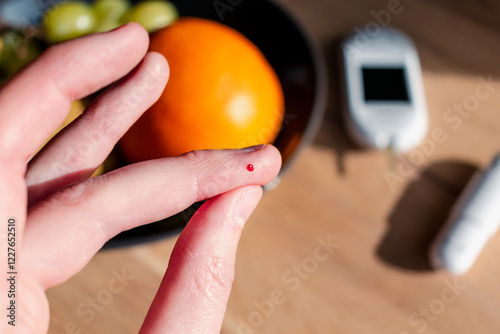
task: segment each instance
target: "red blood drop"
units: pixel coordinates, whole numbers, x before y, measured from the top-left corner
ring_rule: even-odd
[[[247,167],[247,170],[251,172],[255,171],[254,170],[254,166],[251,164],[250,163]]]

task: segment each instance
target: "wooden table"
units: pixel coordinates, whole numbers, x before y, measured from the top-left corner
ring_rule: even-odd
[[[365,29],[365,22],[377,22],[371,12],[387,9],[388,1],[336,0],[280,0],[300,19],[322,45],[332,75],[326,117],[315,142],[303,152],[277,189],[266,194],[244,231],[238,251],[236,275],[222,333],[387,333],[402,334],[425,333],[498,333],[500,329],[500,234],[493,238],[469,273],[456,280],[445,272],[430,270],[426,257],[428,244],[448,215],[449,210],[474,170],[487,165],[500,148],[500,4],[494,0],[486,0],[467,5],[451,0],[401,0],[401,12],[390,16],[392,26],[402,28],[412,36],[420,52],[430,115],[430,142],[411,156],[402,157],[391,171],[385,153],[365,151],[355,148],[345,134],[339,114],[335,57],[338,38],[356,28]],[[52,315],[50,333],[134,333],[138,331],[163,274],[176,237],[158,242],[99,253],[83,271],[64,284],[48,291]],[[107,304],[93,314],[84,306],[88,299],[104,294],[111,279],[124,269],[129,277],[123,281],[123,289],[106,300]],[[385,178],[388,171],[398,174],[398,168],[408,167],[408,162],[414,166],[391,186]],[[496,82],[479,89],[490,89],[491,95],[481,100],[473,98],[476,91],[489,77]],[[461,114],[451,111],[454,104],[465,104],[472,111]],[[329,238],[332,244],[331,253],[315,250]],[[439,140],[432,139],[432,131],[440,131]],[[277,289],[284,294],[276,299]]]

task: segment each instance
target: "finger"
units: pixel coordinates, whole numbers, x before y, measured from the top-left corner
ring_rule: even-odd
[[[29,210],[28,222],[25,235],[25,247],[23,251],[23,259],[30,261],[28,265],[46,287],[58,284],[78,272],[107,240],[122,231],[170,216],[181,211],[194,203],[245,185],[263,185],[272,181],[280,169],[281,161],[279,151],[272,146],[267,146],[259,151],[229,150],[195,151],[179,157],[155,160],[128,166],[119,170],[65,188]],[[247,164],[254,164],[254,172],[247,171]],[[65,256],[60,256],[62,248]]]
[[[128,129],[160,96],[168,78],[168,65],[164,57],[157,53],[149,53],[137,68],[102,95],[76,120],[67,127],[38,154],[30,162],[26,178],[29,189],[29,206],[35,204],[66,185],[85,179],[91,175],[110,153],[116,143]]]
[[[166,273],[149,311],[140,333],[203,333],[212,334],[220,333],[222,323],[234,276],[234,266],[237,246],[243,226],[260,199],[262,194],[262,188],[255,186],[246,186],[221,195],[206,202],[195,214],[180,236],[172,253]]]
[[[23,71],[4,86],[0,92],[0,152],[5,157],[26,163],[63,121],[70,108],[71,102],[86,96],[104,87],[125,75],[140,62],[148,49],[148,34],[139,24],[129,24],[111,32],[85,37],[52,47]]]

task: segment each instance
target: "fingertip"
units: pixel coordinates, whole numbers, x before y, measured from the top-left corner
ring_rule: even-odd
[[[143,26],[134,22],[130,22],[107,32],[87,36],[82,39],[91,38],[95,36],[100,36],[104,38],[104,40],[109,39],[106,43],[113,46],[115,49],[119,47],[126,52],[126,57],[132,57],[136,59],[136,64],[145,56],[149,48],[150,38],[149,34]]]
[[[107,34],[116,34],[114,35],[122,34],[127,36],[125,38],[135,40],[142,42],[138,46],[144,49],[144,54],[148,50],[149,44],[150,39],[149,34],[145,28],[141,25],[135,22],[130,22],[106,33]]]
[[[275,167],[275,171],[276,175],[278,174],[281,168],[282,164],[282,159],[281,152],[273,145],[266,145],[266,149],[268,150],[269,157],[271,165]]]
[[[151,68],[151,72],[165,79],[165,83],[168,79],[170,74],[170,69],[169,64],[166,58],[161,54],[157,52],[148,52],[145,57],[145,60],[147,60]]]
[[[262,170],[264,178],[259,183],[261,186],[270,182],[277,176],[281,169],[282,160],[280,151],[276,147],[272,145],[267,145],[264,149],[249,154],[249,157],[245,160],[252,164],[252,173],[260,173]],[[252,155],[256,155],[255,163],[253,163],[254,159],[253,159]]]
[[[196,185],[192,187],[194,196],[196,201],[209,198],[232,189],[248,185],[264,186],[274,180],[280,171],[281,167],[281,155],[277,148],[272,145],[267,145],[262,149],[253,151],[249,150],[246,151],[230,149],[226,150],[209,150],[193,151],[174,158],[168,158],[164,161],[169,164],[176,163],[179,174],[186,178],[186,183]]]
[[[254,186],[248,186],[235,190],[239,193],[235,202],[233,211],[235,222],[243,227],[252,213],[255,209],[262,197],[263,193],[262,187],[253,185]]]

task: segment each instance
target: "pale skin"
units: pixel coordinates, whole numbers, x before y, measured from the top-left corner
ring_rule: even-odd
[[[161,55],[147,52],[149,35],[138,24],[130,24],[108,33],[89,36],[53,47],[0,90],[0,249],[7,249],[7,222],[10,217],[16,219],[17,283],[17,312],[16,327],[9,326],[2,312],[1,333],[46,333],[49,326],[49,306],[44,290],[62,283],[81,270],[106,241],[120,232],[170,216],[201,200],[207,200],[191,220],[180,236],[172,253],[166,273],[149,310],[145,310],[141,333],[220,333],[234,274],[236,247],[245,222],[261,198],[261,187],[276,176],[282,164],[278,150],[270,145],[256,149],[197,151],[177,157],[154,160],[128,166],[96,178],[88,178],[110,152],[117,141],[144,111],[159,98],[168,79],[169,73],[168,63]],[[48,144],[36,157],[32,158],[48,137],[61,124],[69,110],[71,102],[91,94],[117,80],[115,84],[104,93],[74,122]],[[0,305],[8,305],[6,280],[1,278]],[[6,268],[7,254],[2,250],[0,257],[1,268]],[[245,167],[251,163],[256,170],[249,172]]]

